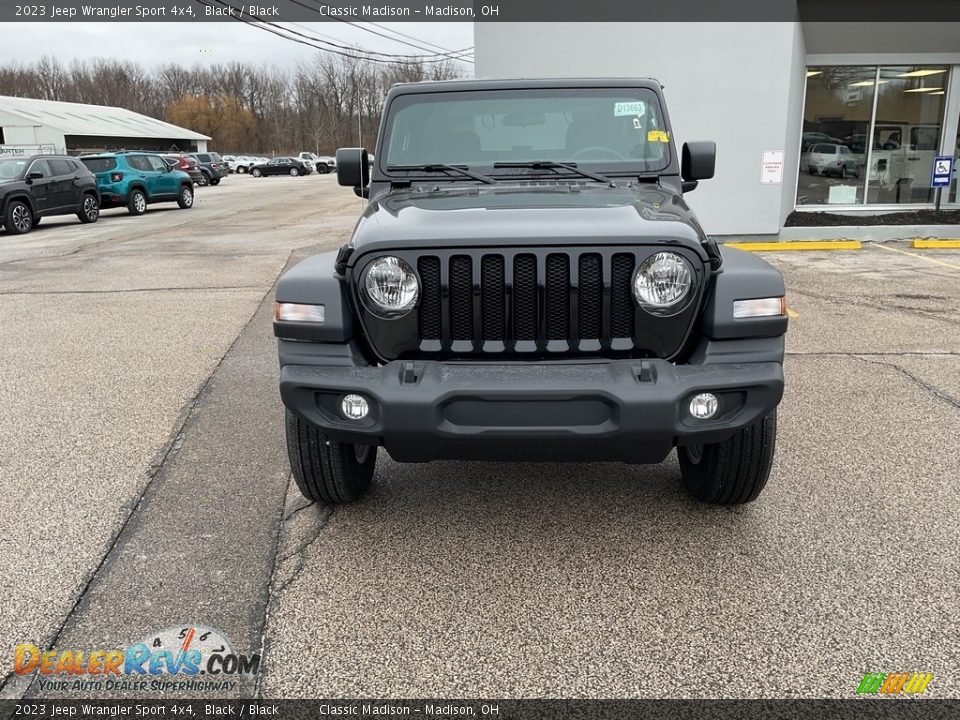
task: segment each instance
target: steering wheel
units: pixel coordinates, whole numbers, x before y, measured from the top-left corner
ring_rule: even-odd
[[[618,151],[612,148],[604,146],[591,146],[580,149],[571,155],[571,160],[579,159],[579,157],[592,151],[599,151],[599,152],[613,157],[619,160],[626,160],[627,158]]]

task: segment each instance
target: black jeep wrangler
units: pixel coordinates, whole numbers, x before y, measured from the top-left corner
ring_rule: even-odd
[[[349,242],[337,252],[313,256],[293,267],[277,284],[275,317],[289,457],[295,481],[305,497],[333,504],[357,499],[368,489],[380,445],[397,461],[463,460],[660,462],[677,446],[684,485],[697,499],[718,504],[741,504],[755,499],[767,481],[773,457],[787,323],[783,280],[777,271],[752,254],[717,246],[703,231],[682,196],[714,173],[715,145],[693,141],[676,150],[660,84],[649,79],[434,82],[393,86],[387,97],[372,170],[364,149],[341,149],[337,154],[338,180],[369,200]]]

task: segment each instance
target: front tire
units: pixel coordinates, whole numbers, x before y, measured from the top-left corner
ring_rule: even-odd
[[[100,211],[99,201],[93,194],[88,194],[83,197],[81,208],[77,213],[77,216],[82,223],[94,223],[99,219]]]
[[[261,170],[257,168],[255,168],[251,171],[251,175],[254,177],[261,177]]]
[[[8,203],[4,219],[5,226],[8,233],[15,234],[25,234],[30,232],[34,226],[34,215],[28,206],[23,201],[15,200]]]
[[[298,168],[292,168],[288,171],[291,177],[296,177],[300,175],[300,172]]]
[[[720,505],[736,505],[748,503],[756,499],[767,483],[774,455],[776,434],[777,418],[775,411],[751,426],[742,429],[725,441],[698,446],[678,447],[678,456],[683,483],[688,493],[702,502]]]
[[[215,179],[211,179],[210,181],[210,185],[215,186],[219,185],[221,180],[222,179],[219,178]]]
[[[329,174],[330,170],[329,166],[325,163],[320,163],[316,168],[318,174]]]
[[[142,215],[145,213],[147,206],[147,200],[144,191],[139,189],[134,189],[130,194],[128,200],[128,210],[131,215]]]
[[[332,505],[352,502],[362,497],[369,488],[376,463],[377,447],[373,446],[347,444],[328,440],[325,434],[312,424],[299,418],[287,409],[286,414],[286,437],[289,460],[293,476],[299,490],[309,500]]]

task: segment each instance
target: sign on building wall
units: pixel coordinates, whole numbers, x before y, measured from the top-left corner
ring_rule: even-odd
[[[761,184],[781,184],[783,180],[784,156],[784,151],[765,151],[762,153],[761,176]]]
[[[23,157],[41,154],[57,154],[57,149],[53,144],[37,145],[15,145],[9,144],[7,145],[0,145],[0,158],[17,157]]]

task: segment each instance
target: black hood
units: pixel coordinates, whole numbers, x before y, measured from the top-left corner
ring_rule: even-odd
[[[392,248],[493,247],[533,245],[632,245],[653,243],[682,244],[695,249],[706,260],[703,244],[706,237],[681,195],[655,184],[639,183],[614,187],[598,184],[544,182],[494,186],[448,185],[424,186],[381,194],[371,201],[358,222],[353,239],[354,259],[365,252]]]

